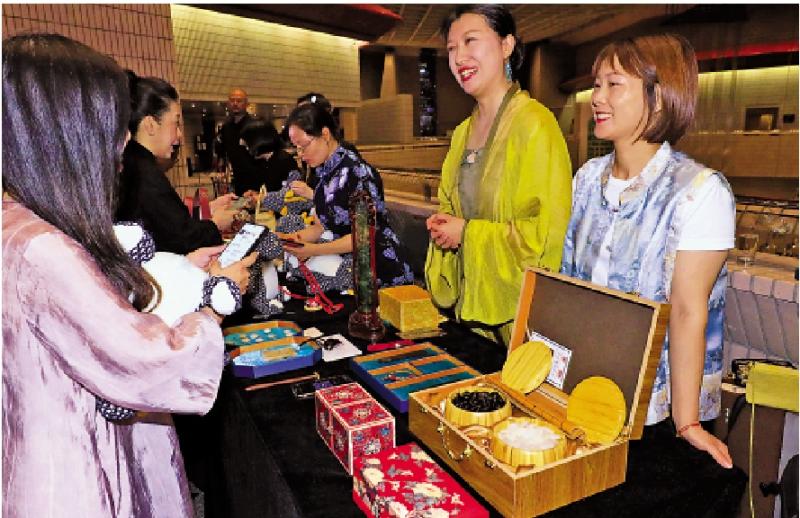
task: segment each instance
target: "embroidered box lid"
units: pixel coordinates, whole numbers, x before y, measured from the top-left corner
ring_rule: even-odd
[[[357,460],[354,466],[354,498],[360,507],[375,516],[392,516],[401,517],[420,516],[443,517],[458,516],[463,518],[488,517],[488,511],[481,505],[415,443],[412,442],[373,456],[363,457]]]
[[[344,405],[363,400],[372,399],[369,394],[359,383],[349,383],[345,384],[321,389],[317,391],[318,397],[329,405],[333,407]]]

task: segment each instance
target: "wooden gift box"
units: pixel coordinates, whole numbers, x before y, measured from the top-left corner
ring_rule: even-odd
[[[353,477],[353,500],[365,514],[374,518],[404,517],[411,516],[457,516],[461,518],[488,518],[488,511],[481,505],[415,443],[412,442],[373,456],[362,457],[356,461]]]
[[[473,369],[429,342],[426,342],[391,350],[365,355],[351,359],[351,368],[355,374],[376,392],[396,410],[403,413],[408,412],[409,396],[411,392],[480,376],[479,372]]]
[[[402,332],[436,329],[440,322],[441,316],[433,304],[430,294],[421,287],[414,285],[404,285],[379,289],[379,310],[381,318]]]
[[[546,382],[527,396],[504,385],[499,373],[411,394],[409,409],[410,430],[502,514],[509,517],[536,516],[620,484],[625,480],[629,439],[641,438],[653,385],[669,317],[669,306],[539,269],[529,269],[525,273],[510,343],[510,352],[528,340],[528,331],[534,331],[570,349],[572,354],[562,391]],[[455,389],[484,384],[494,386],[510,398],[515,416],[541,417],[573,438],[579,431],[565,418],[568,396],[579,382],[594,375],[612,379],[622,391],[628,413],[621,434],[610,443],[597,446],[585,451],[570,451],[560,460],[537,467],[512,467],[497,460],[485,445],[472,440],[457,427],[444,419],[441,409],[444,400]]]
[[[395,418],[362,387],[357,383],[350,383],[317,390],[315,396],[316,427],[320,436],[349,474],[353,473],[354,460],[365,455],[373,455],[395,447]]]

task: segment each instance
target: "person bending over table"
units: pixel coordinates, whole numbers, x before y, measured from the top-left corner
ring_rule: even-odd
[[[725,265],[727,250],[733,246],[735,207],[730,187],[721,174],[698,163],[672,148],[693,121],[697,95],[697,64],[693,47],[681,36],[665,34],[639,37],[613,42],[600,51],[592,67],[595,81],[591,100],[597,138],[613,141],[614,152],[586,162],[575,176],[572,215],[566,237],[561,271],[568,275],[672,305],[668,339],[664,343],[648,411],[647,424],[662,422],[670,413],[670,393],[672,417],[678,434],[698,449],[708,452],[721,466],[732,467],[731,458],[725,445],[698,423],[716,418],[720,410],[724,307],[727,276]]]
[[[458,319],[470,325],[475,332],[499,342],[508,343],[525,266],[538,266],[556,270],[560,263],[563,238],[569,216],[571,168],[567,148],[557,122],[550,111],[519,88],[511,74],[522,62],[522,45],[515,33],[515,23],[507,9],[500,5],[470,5],[457,7],[444,21],[441,31],[446,40],[450,70],[463,90],[477,101],[473,114],[456,128],[442,170],[438,194],[440,208],[426,222],[431,238],[425,265],[426,282],[435,303],[440,307],[453,308]]]
[[[235,195],[224,195],[210,202],[211,220],[198,220],[194,219],[158,164],[157,159],[170,159],[174,146],[180,144],[181,132],[181,110],[177,92],[169,83],[161,79],[152,77],[142,78],[129,71],[131,118],[128,125],[132,138],[125,147],[119,192],[120,200],[116,218],[121,221],[141,221],[144,227],[152,236],[159,251],[186,254],[198,248],[223,244],[221,233],[230,229],[236,211],[228,208]]]
[[[315,256],[334,254],[348,254],[352,252],[351,225],[349,214],[349,200],[351,195],[360,190],[368,191],[376,207],[376,229],[375,236],[377,281],[379,287],[413,283],[414,277],[410,266],[403,256],[398,238],[389,223],[387,210],[385,206],[382,183],[378,172],[355,153],[343,147],[338,138],[338,128],[331,114],[317,104],[305,104],[294,109],[286,121],[289,137],[305,163],[316,169],[316,174],[319,181],[313,190],[302,181],[292,182],[291,188],[295,194],[313,200],[317,221],[291,237],[301,243],[301,247],[285,247],[287,251],[302,260]],[[333,240],[328,242],[318,241],[327,229],[333,234]]]
[[[241,140],[247,150],[260,166],[263,172],[261,180],[267,191],[271,192],[280,190],[291,171],[299,169],[296,162],[284,149],[284,143],[271,121],[261,118],[253,118],[244,125],[241,131]],[[249,190],[242,195],[251,198],[257,196],[257,191]]]
[[[186,316],[171,328],[157,316],[141,312],[160,292],[150,276],[126,254],[112,230],[118,166],[129,134],[128,77],[112,59],[64,36],[33,34],[13,37],[3,42],[2,123],[3,189],[3,393],[2,404],[3,516],[193,516],[183,464],[169,412],[206,413],[215,400],[223,366],[224,343],[219,324],[222,319],[207,307]],[[247,260],[222,270],[212,262],[212,272],[230,278],[243,290],[248,284]],[[104,413],[101,399],[115,406],[148,413],[118,421]],[[197,266],[211,258],[194,256]]]

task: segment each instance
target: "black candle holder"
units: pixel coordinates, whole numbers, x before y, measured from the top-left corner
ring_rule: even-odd
[[[348,333],[354,337],[368,340],[373,342],[383,337],[385,333],[384,325],[377,312],[378,301],[375,247],[376,213],[374,201],[367,191],[356,191],[350,198],[349,205],[353,254],[353,284],[356,300],[356,310],[349,316],[348,327]]]

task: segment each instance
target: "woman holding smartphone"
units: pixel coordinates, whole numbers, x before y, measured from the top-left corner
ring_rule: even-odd
[[[183,464],[170,413],[207,413],[215,400],[223,366],[224,342],[219,326],[221,319],[209,306],[186,315],[173,326],[142,310],[159,297],[159,288],[118,242],[113,227],[117,183],[129,118],[128,80],[122,69],[110,58],[64,36],[34,34],[13,37],[2,42],[3,267],[3,393],[2,404],[3,516],[193,516]],[[212,261],[215,271],[245,289],[253,257],[222,270]],[[143,413],[123,421],[110,420],[102,411],[99,401]],[[199,263],[213,259],[206,253]]]

